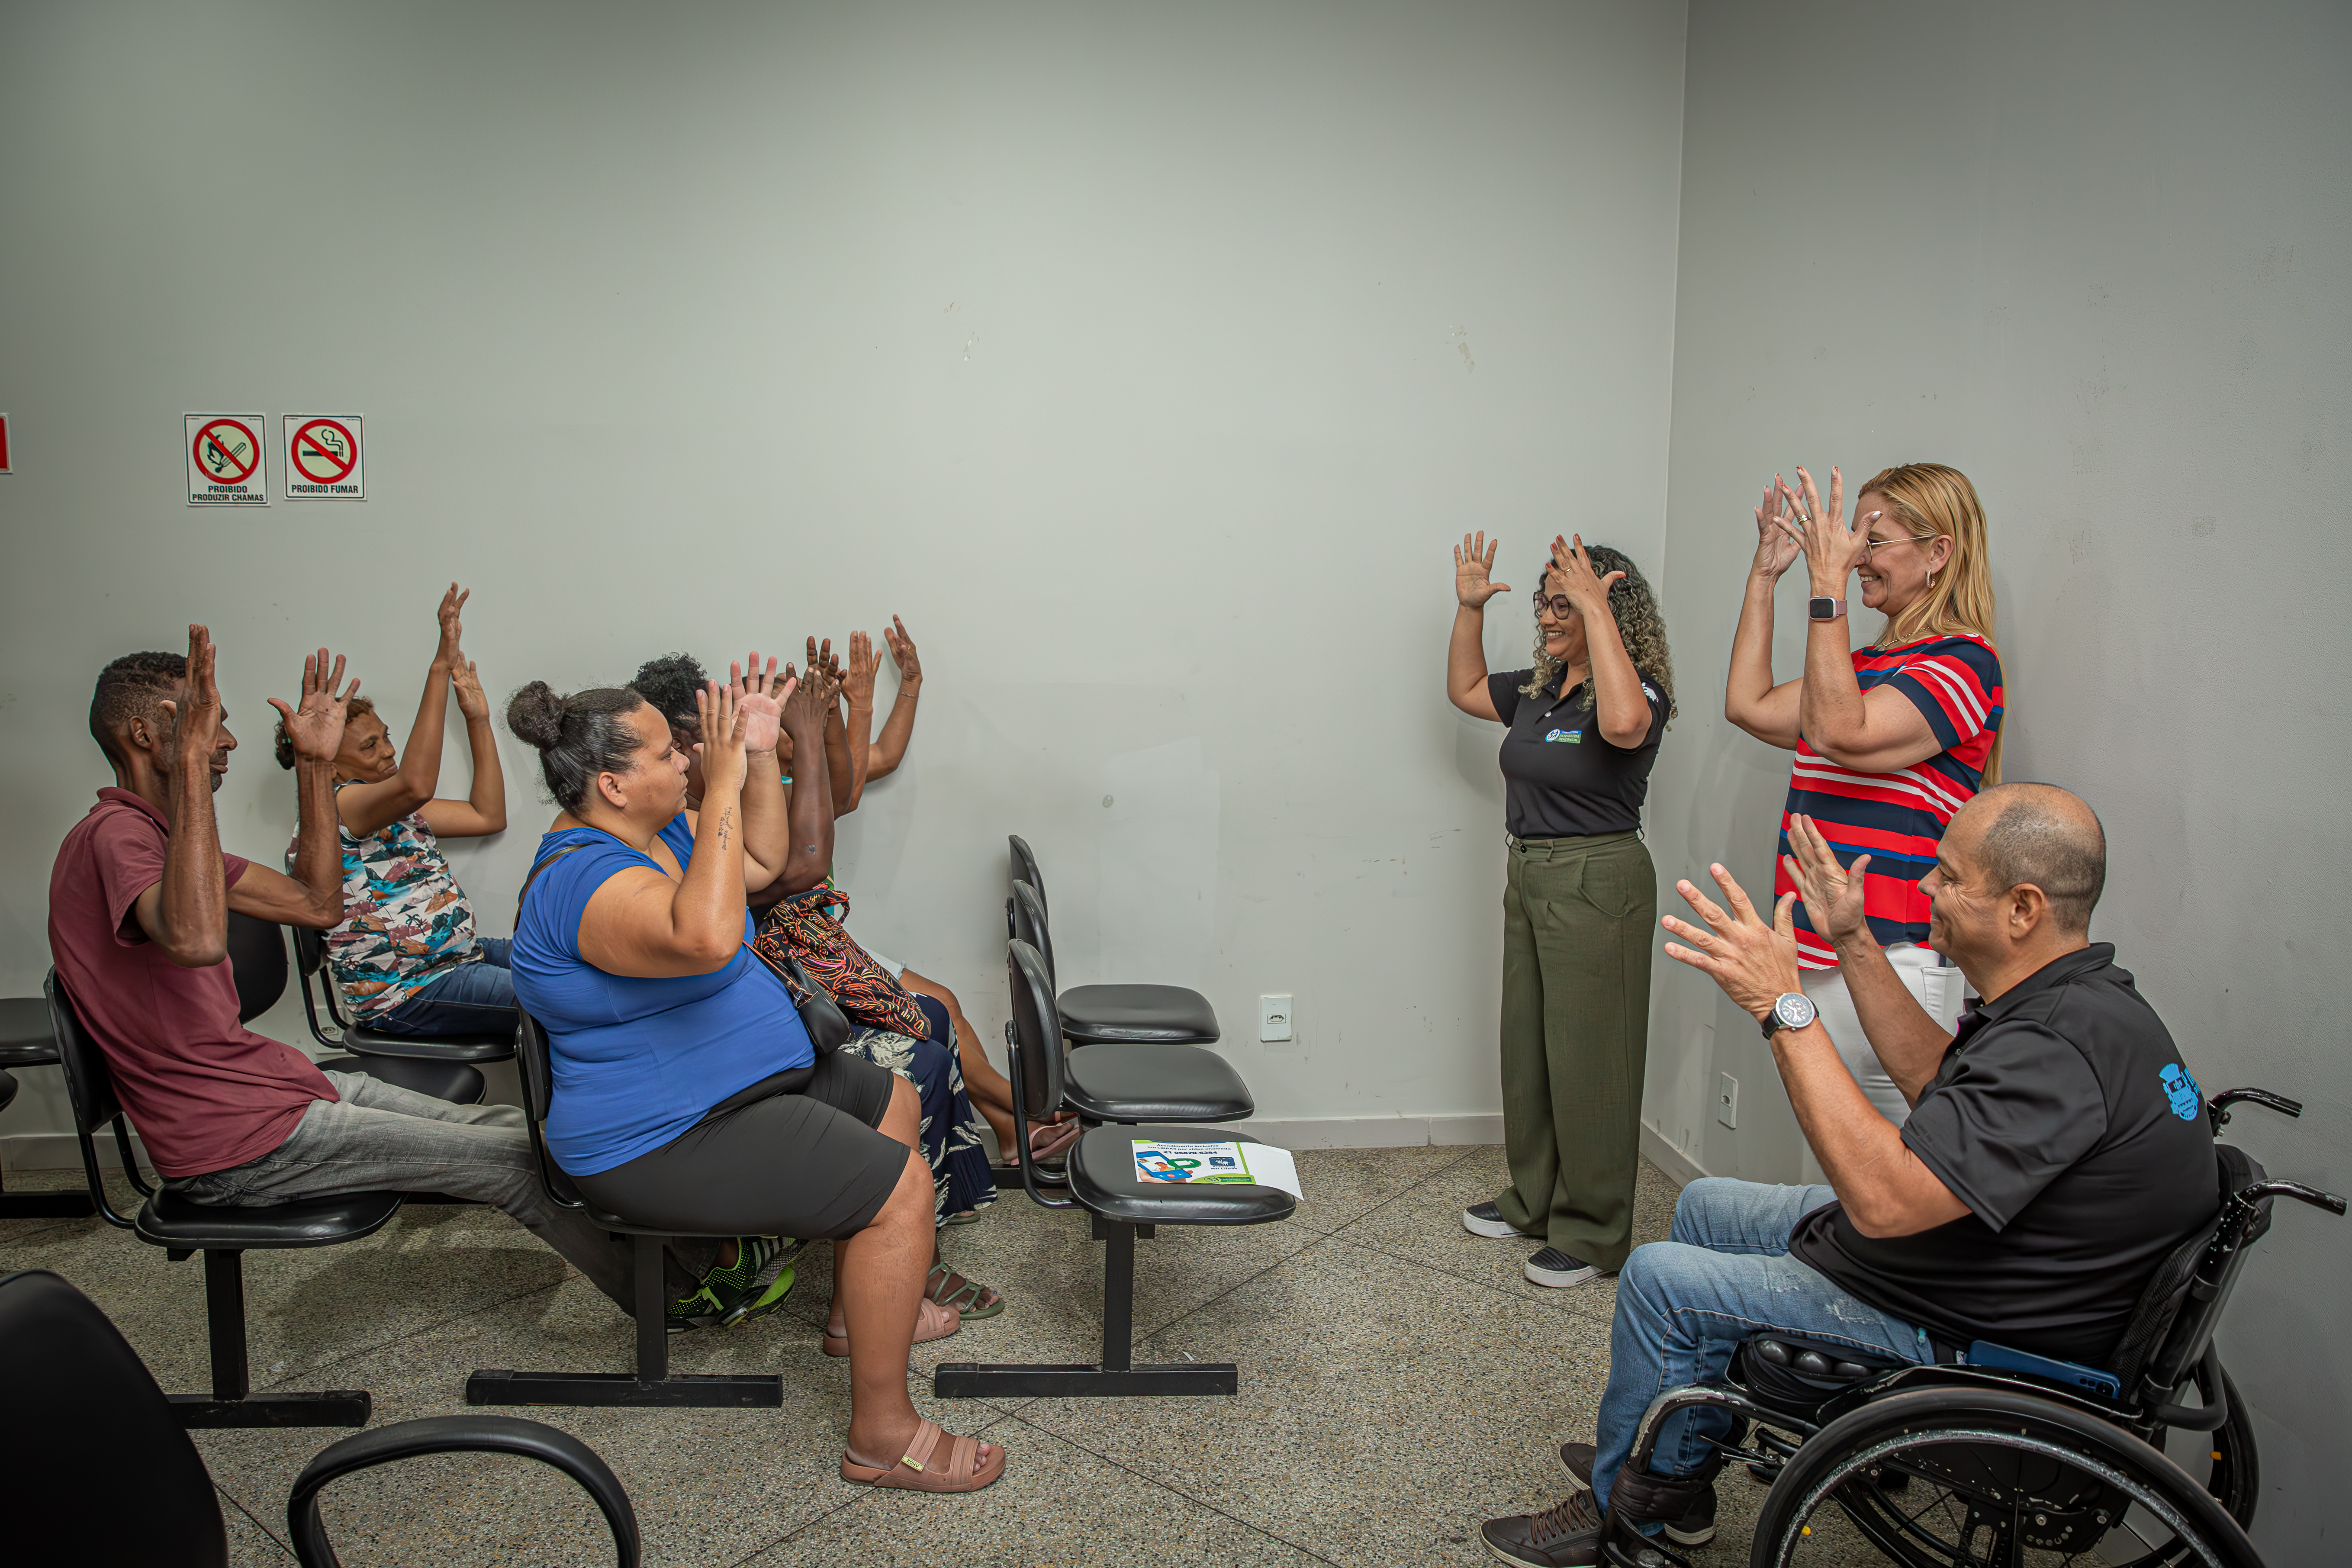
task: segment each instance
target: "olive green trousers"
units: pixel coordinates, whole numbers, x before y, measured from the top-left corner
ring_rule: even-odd
[[[1656,910],[1654,867],[1637,833],[1617,834],[1509,845],[1499,1047],[1507,1153],[1512,1185],[1495,1199],[1507,1223],[1603,1271],[1621,1268],[1630,1250]]]

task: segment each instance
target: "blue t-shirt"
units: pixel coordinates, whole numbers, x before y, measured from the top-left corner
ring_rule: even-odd
[[[549,1036],[554,1088],[544,1136],[560,1167],[576,1175],[595,1175],[676,1140],[726,1098],[772,1075],[813,1064],[814,1047],[785,988],[768,967],[745,949],[710,974],[665,978],[619,977],[594,967],[579,952],[579,927],[587,904],[606,880],[626,868],[660,864],[602,830],[581,827],[544,835],[533,863],[543,867],[519,911],[511,953],[514,992]],[[694,853],[693,835],[682,813],[660,832],[683,869]],[[746,910],[745,941],[752,937],[751,917]]]

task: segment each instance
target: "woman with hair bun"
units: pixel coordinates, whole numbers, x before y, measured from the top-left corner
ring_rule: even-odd
[[[1920,462],[1885,469],[1860,487],[1851,524],[1844,521],[1843,474],[1833,466],[1827,507],[1804,468],[1794,489],[1776,475],[1754,515],[1759,533],[1727,680],[1726,718],[1758,738],[1796,753],[1776,852],[1775,898],[1800,891],[1790,868],[1791,823],[1807,819],[1864,884],[1868,938],[1883,947],[1896,979],[1946,1030],[1956,1026],[1965,987],[1958,972],[1926,945],[1931,908],[1918,882],[1933,868],[1946,825],[1981,789],[1998,783],[2005,692],[2000,660],[1992,640],[1995,609],[1983,506],[1967,476],[1948,465]],[[1867,1098],[1892,1122],[1906,1121],[1911,1107],[1870,1048],[1834,947],[1813,925],[1800,897],[1793,920],[1806,994]],[[1812,580],[1803,676],[1776,685],[1771,664],[1775,586],[1801,551]],[[1852,647],[1846,584],[1858,576],[1863,605],[1885,616],[1877,636],[1861,649]]]
[[[1510,725],[1499,755],[1507,788],[1507,864],[1500,1052],[1506,1142],[1511,1184],[1496,1198],[1463,1211],[1464,1227],[1484,1237],[1542,1239],[1522,1271],[1532,1284],[1570,1288],[1621,1268],[1630,1249],[1656,899],[1654,868],[1640,837],[1641,810],[1662,734],[1675,710],[1671,656],[1654,593],[1633,561],[1614,549],[1557,538],[1535,601],[1536,643],[1531,668],[1489,676],[1483,649],[1484,606],[1509,586],[1488,581],[1496,549],[1480,532],[1455,550],[1457,608],[1449,646],[1447,695],[1462,711]]]
[[[958,1313],[922,1299],[932,1247],[933,1183],[916,1147],[920,1110],[914,1089],[887,1070],[843,1051],[819,1056],[781,978],[753,955],[746,890],[821,880],[797,813],[830,812],[820,789],[789,821],[775,751],[783,728],[808,756],[822,749],[824,701],[752,656],[751,671],[697,694],[702,788],[698,812],[685,810],[687,763],[663,715],[628,688],[559,695],[536,681],[513,697],[509,727],[536,749],[560,814],[543,840],[520,900],[512,954],[517,998],[547,1029],[555,1085],[543,1133],[549,1152],[591,1202],[651,1226],[730,1233],[739,1268],[764,1237],[833,1238],[835,1291],[823,1348],[851,1362],[852,1405],[843,1479],[884,1487],[966,1492],[993,1483],[1004,1467],[1002,1447],[947,1435],[914,1411],[906,1382],[909,1343],[956,1332]]]

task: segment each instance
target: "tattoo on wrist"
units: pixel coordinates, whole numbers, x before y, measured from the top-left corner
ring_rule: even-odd
[[[720,816],[717,830],[717,839],[719,847],[723,850],[729,847],[732,835],[734,809],[729,806]]]

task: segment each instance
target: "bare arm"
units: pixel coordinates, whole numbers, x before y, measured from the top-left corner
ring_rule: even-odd
[[[483,837],[503,831],[507,822],[502,770],[486,695],[479,685],[478,671],[470,660],[450,670],[451,686],[466,724],[473,779],[467,800],[462,802],[436,797],[420,808],[428,827],[441,837]]]
[[[467,596],[453,582],[438,607],[439,639],[397,773],[379,784],[352,784],[338,794],[334,804],[344,826],[357,837],[365,837],[416,810],[433,798],[438,784],[451,668],[458,659],[459,611]]]
[[[1872,857],[1860,854],[1844,868],[1816,824],[1803,816],[1791,816],[1789,833],[1792,854],[1782,857],[1800,889],[1814,928],[1836,947],[1843,973],[1870,1047],[1909,1103],[1914,1105],[1941,1066],[1953,1037],[1928,1014],[1900,979],[1870,932],[1864,914],[1864,872]]]
[[[1596,725],[1605,742],[1621,750],[1635,750],[1646,740],[1654,713],[1643,692],[1641,679],[1627,653],[1608,601],[1609,590],[1625,574],[1613,571],[1604,579],[1596,574],[1578,536],[1573,542],[1557,539],[1553,547],[1553,575],[1578,609],[1585,632],[1595,703]]]
[[[169,782],[170,828],[163,876],[136,897],[131,909],[141,929],[176,965],[199,969],[221,963],[226,952],[225,872],[213,800],[211,765],[222,722],[222,708],[215,679],[216,651],[204,625],[190,625],[186,682],[180,700],[163,702],[174,762]]]
[[[849,642],[849,655],[842,689],[846,707],[845,742],[851,770],[847,794],[836,795],[837,815],[845,816],[856,809],[871,763],[873,719],[873,692],[877,666],[870,638],[863,632],[852,632]]]
[[[748,675],[742,666],[730,665],[730,681],[740,710],[745,715],[746,778],[740,791],[747,892],[768,887],[787,866],[789,833],[786,805],[777,752],[782,701],[789,697],[794,684],[790,672],[779,678],[773,656],[763,671],[756,649],[750,654]]]
[[[898,668],[898,685],[892,710],[873,749],[867,770],[859,787],[891,773],[902,763],[914,725],[923,674],[917,650],[902,622],[894,615],[892,627],[884,629],[883,637]]]
[[[1969,1211],[1904,1144],[1898,1130],[1876,1111],[1845,1067],[1827,1032],[1817,1022],[1801,1030],[1780,1029],[1771,1038],[1775,1060],[1803,1131],[1853,1224],[1865,1236],[1883,1237],[1912,1235],[1959,1218]],[[1667,955],[1709,974],[1736,1004],[1761,1023],[1780,994],[1801,990],[1792,929],[1793,893],[1780,899],[1770,926],[1765,923],[1739,885],[1720,864],[1709,869],[1730,908],[1728,912],[1706,898],[1686,879],[1676,889],[1706,923],[1705,930],[1667,915],[1660,923],[1688,944],[1666,943]]]
[[[1774,684],[1771,658],[1777,583],[1798,556],[1798,542],[1787,517],[1786,487],[1776,478],[1755,513],[1759,541],[1747,580],[1727,679],[1725,711],[1727,720],[1761,741],[1792,751],[1798,744],[1801,681]]]
[[[1799,727],[1814,751],[1844,767],[1869,773],[1892,772],[1915,765],[1944,749],[1926,717],[1903,693],[1885,685],[1863,693],[1852,662],[1851,635],[1844,618],[1809,623]],[[1864,560],[1869,529],[1878,511],[1856,519],[1852,528],[1842,520],[1843,474],[1833,466],[1829,503],[1822,507],[1812,477],[1800,468],[1809,571],[1815,597],[1844,598],[1853,569]]]
[[[1454,549],[1457,607],[1450,635],[1447,659],[1446,690],[1450,701],[1460,710],[1480,719],[1501,721],[1487,687],[1488,673],[1483,648],[1483,619],[1486,604],[1496,595],[1509,591],[1508,584],[1489,582],[1491,569],[1500,540],[1489,543],[1481,530],[1475,536],[1465,533],[1463,543]]]
[[[580,952],[589,963],[609,973],[632,977],[664,978],[712,973],[730,962],[741,945],[746,899],[740,795],[745,780],[744,720],[731,687],[719,687],[717,696],[698,691],[705,786],[696,828],[695,851],[677,881],[651,868],[631,868],[610,877],[589,900],[579,926]]]

